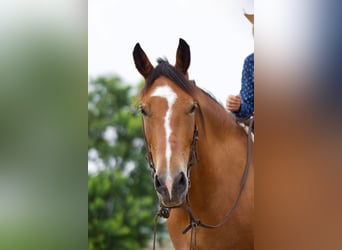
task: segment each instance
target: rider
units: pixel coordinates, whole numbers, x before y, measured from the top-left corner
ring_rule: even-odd
[[[254,115],[254,52],[245,59],[243,67],[241,84],[242,83],[241,89],[239,95],[229,95],[226,101],[226,105],[227,109],[234,113],[238,119],[247,119]],[[253,27],[253,36],[254,34],[254,14],[245,14],[246,18],[252,23]]]

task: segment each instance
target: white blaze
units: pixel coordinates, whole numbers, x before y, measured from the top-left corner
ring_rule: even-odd
[[[172,154],[171,150],[171,146],[169,140],[172,130],[170,124],[172,112],[172,108],[177,98],[176,94],[169,86],[165,85],[156,88],[151,95],[151,97],[154,96],[166,99],[168,105],[166,113],[164,119],[164,124],[166,139],[166,146],[165,155],[166,161],[167,175],[167,179],[170,180],[171,179],[170,172],[170,166],[171,154]],[[170,191],[171,186],[169,182],[167,186],[171,199],[171,189]]]

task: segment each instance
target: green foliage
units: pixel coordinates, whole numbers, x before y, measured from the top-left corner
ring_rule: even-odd
[[[103,170],[88,176],[88,250],[115,249],[142,249],[153,235],[154,216],[158,208],[156,196],[153,186],[151,176],[145,160],[145,150],[142,132],[141,118],[133,104],[137,89],[123,85],[120,79],[116,77],[108,78],[101,77],[89,82],[88,109],[88,152],[96,152],[96,157],[88,155],[88,160],[103,166]],[[160,231],[162,226],[158,225]]]

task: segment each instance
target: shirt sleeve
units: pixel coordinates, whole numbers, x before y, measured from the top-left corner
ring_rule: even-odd
[[[242,101],[239,111],[235,112],[234,112],[237,117],[239,117],[243,118],[252,116],[254,113],[254,53],[253,53],[245,59],[242,74],[242,78],[241,82],[242,84],[240,92],[240,94]]]

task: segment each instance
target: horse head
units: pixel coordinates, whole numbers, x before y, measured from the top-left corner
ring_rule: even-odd
[[[155,189],[161,203],[164,207],[177,207],[185,204],[189,186],[189,182],[188,171],[191,164],[194,147],[196,124],[195,114],[198,107],[198,103],[194,97],[195,87],[193,83],[188,80],[188,70],[190,63],[190,49],[188,45],[184,40],[180,39],[176,55],[176,62],[174,66],[170,65],[166,60],[159,59],[156,67],[153,66],[138,42],[133,50],[133,55],[136,68],[145,79],[145,84],[140,94],[140,111],[142,115],[145,138],[149,157],[150,165],[154,168],[153,176]]]

